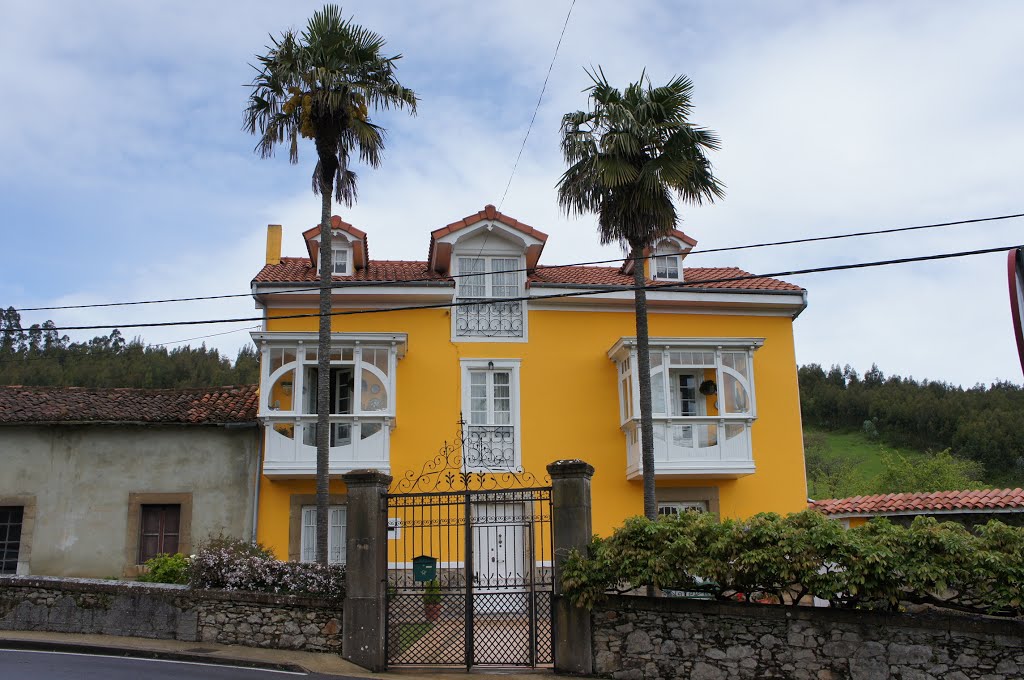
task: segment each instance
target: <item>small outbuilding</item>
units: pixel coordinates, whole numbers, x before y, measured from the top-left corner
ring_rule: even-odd
[[[183,389],[146,389],[0,386],[0,573],[93,577],[135,577],[146,560],[159,553],[189,553],[197,542],[215,534],[253,539],[261,437],[256,418],[257,386]]]
[[[810,501],[809,507],[818,511],[849,526],[858,526],[875,517],[886,517],[896,523],[907,525],[917,516],[931,516],[940,521],[956,521],[969,527],[987,523],[990,519],[997,519],[1006,524],[1024,527],[1024,489],[1011,489],[993,489],[868,495],[837,499]]]

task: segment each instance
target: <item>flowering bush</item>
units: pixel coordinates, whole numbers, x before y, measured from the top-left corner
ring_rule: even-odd
[[[189,559],[188,582],[192,588],[252,591],[313,596],[327,599],[342,600],[345,595],[345,567],[341,565],[324,566],[313,563],[282,562],[274,558],[268,549],[258,544],[237,545],[242,542],[225,539],[205,545]]]
[[[904,601],[965,611],[1012,616],[1024,615],[1024,528],[1011,527],[994,520],[972,531],[958,524],[918,516],[908,528],[879,519],[849,530],[811,510],[782,517],[773,513],[759,514],[745,520],[719,520],[707,513],[684,513],[651,521],[643,517],[631,518],[608,539],[595,539],[586,555],[573,551],[562,569],[562,582],[569,599],[581,606],[591,606],[611,590],[626,590],[645,585],[696,593],[724,600],[797,604],[810,594],[839,607],[868,607],[898,609]]]

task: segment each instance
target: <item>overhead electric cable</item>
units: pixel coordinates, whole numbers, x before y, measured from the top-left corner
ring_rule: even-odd
[[[829,235],[779,241],[748,244],[690,251],[686,256],[723,252],[869,236],[1013,219],[1024,217],[1024,213],[976,218],[940,223]],[[73,305],[15,308],[19,312],[47,311],[187,302],[249,297],[253,295],[251,290],[245,293],[223,294],[217,295]],[[466,274],[448,274],[445,278],[428,277],[383,281],[361,280],[336,281],[331,284],[332,290],[371,285],[377,286],[404,285],[412,283],[437,282],[469,276],[477,276],[501,273],[516,273],[529,271],[528,267]],[[623,262],[647,258],[621,257],[609,259],[550,265],[537,265],[537,271]],[[309,287],[300,287],[273,291],[279,294],[320,291],[320,285]]]
[[[498,205],[498,210],[500,210],[507,195],[520,161],[528,139],[537,116],[555,62],[571,16],[576,0],[572,0],[568,11],[550,63],[535,108],[506,186]]]
[[[654,292],[687,289],[703,289],[709,284],[858,269],[947,259],[1007,251],[1024,245],[1009,245],[989,248],[893,259],[773,272],[676,283],[660,283],[642,286],[646,290]],[[456,300],[452,302],[401,306],[379,309],[367,309],[335,311],[325,315],[317,312],[274,316],[274,320],[386,313],[401,311],[476,306],[521,301],[536,301],[561,298],[590,296],[638,290],[637,286],[604,286],[597,288],[556,294],[467,300]],[[236,323],[267,320],[263,316],[222,319],[122,324],[108,324],[73,326],[58,326],[47,329],[56,331],[185,326],[221,323]],[[713,289],[718,292],[744,289]]]

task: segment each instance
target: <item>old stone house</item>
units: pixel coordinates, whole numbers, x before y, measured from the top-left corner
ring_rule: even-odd
[[[95,577],[130,577],[138,574],[140,565],[157,553],[189,552],[196,543],[210,535],[221,534],[248,539],[253,538],[261,437],[256,422],[257,386],[165,390],[0,386],[0,573]]]

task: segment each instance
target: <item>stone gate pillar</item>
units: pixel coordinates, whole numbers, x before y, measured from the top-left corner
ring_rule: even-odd
[[[554,579],[555,671],[559,673],[588,675],[592,673],[592,638],[590,610],[574,606],[561,596],[561,573],[562,563],[573,548],[584,549],[592,540],[591,495],[591,480],[595,468],[582,460],[561,460],[546,466],[552,481],[552,517],[554,552]]]
[[[346,594],[343,613],[343,643],[342,656],[347,660],[371,671],[382,671],[386,669],[385,638],[387,555],[387,512],[385,496],[392,477],[376,470],[358,470],[341,476],[347,487],[347,530],[346,543],[347,553]]]

